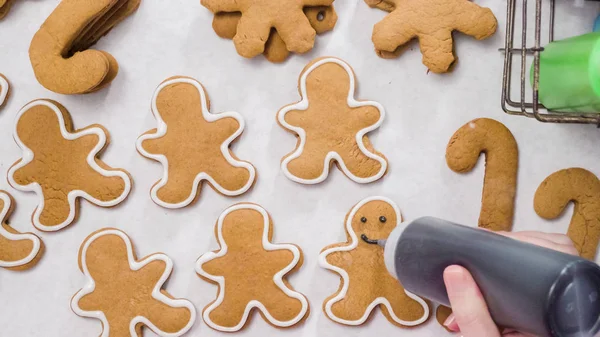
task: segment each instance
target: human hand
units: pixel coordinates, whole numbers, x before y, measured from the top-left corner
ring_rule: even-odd
[[[444,280],[453,311],[444,324],[450,331],[461,332],[463,337],[531,337],[531,336],[517,331],[505,329],[500,331],[492,319],[484,299],[478,287],[470,273],[465,268],[458,266],[450,266],[444,270]],[[538,232],[496,232],[504,236],[573,255],[579,255],[571,239],[564,235]]]

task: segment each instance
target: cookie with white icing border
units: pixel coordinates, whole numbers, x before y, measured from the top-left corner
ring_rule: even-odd
[[[10,94],[10,85],[7,79],[4,75],[0,74],[0,108],[2,108],[5,104]]]
[[[28,269],[34,266],[39,260],[43,253],[43,243],[37,236],[31,233],[19,233],[8,225],[8,218],[12,212],[14,203],[13,199],[7,192],[0,190],[0,219],[1,223],[0,230],[0,267],[19,271]]]
[[[200,256],[196,264],[196,271],[201,278],[218,285],[218,297],[203,310],[202,316],[207,325],[216,330],[227,332],[239,331],[245,326],[253,310],[257,309],[263,318],[270,324],[279,328],[291,327],[303,321],[309,315],[309,305],[305,296],[293,289],[286,279],[286,275],[300,268],[303,262],[303,257],[300,248],[291,244],[272,244],[273,226],[269,215],[261,206],[242,202],[227,209],[219,217],[215,230],[220,249]]]
[[[347,177],[358,183],[371,183],[383,177],[387,173],[388,163],[385,157],[374,149],[366,134],[376,129],[382,124],[386,112],[381,104],[371,101],[358,101],[354,98],[356,83],[354,72],[346,62],[331,56],[314,60],[303,70],[299,82],[299,91],[302,98],[300,102],[282,108],[277,115],[277,121],[285,129],[297,135],[298,139],[296,149],[282,159],[281,166],[284,175],[291,180],[303,184],[316,184],[325,180],[333,163],[337,165]]]
[[[243,118],[236,112],[227,112],[216,114],[209,112],[209,100],[202,85],[194,79],[186,77],[173,77],[162,83],[155,92],[152,102],[152,112],[158,124],[157,129],[150,130],[137,139],[136,146],[138,152],[145,157],[160,162],[164,167],[163,177],[151,188],[151,198],[157,204],[166,208],[180,208],[190,205],[200,193],[202,182],[207,181],[210,186],[218,192],[227,196],[236,196],[247,192],[255,182],[256,170],[250,163],[238,160],[230,149],[231,143],[241,135],[245,126]]]
[[[173,270],[173,262],[168,256],[158,253],[150,255],[140,260],[137,259],[130,238],[123,232],[115,229],[107,228],[91,234],[82,244],[79,254],[79,267],[86,278],[86,286],[74,295],[71,301],[71,308],[79,316],[101,320],[103,329],[101,337],[127,337],[141,337],[143,325],[162,337],[176,337],[188,332],[195,322],[196,312],[192,303],[184,299],[175,299],[162,288]]]
[[[368,320],[376,308],[380,307],[384,315],[392,324],[402,327],[413,327],[423,323],[429,318],[429,306],[424,300],[405,290],[399,282],[389,274],[384,262],[383,249],[378,245],[369,243],[368,240],[375,240],[386,239],[397,225],[401,225],[402,218],[399,210],[395,203],[388,198],[375,196],[363,200],[353,207],[345,219],[345,227],[347,238],[345,243],[335,244],[325,248],[319,256],[319,265],[339,275],[341,284],[337,292],[325,300],[323,309],[327,317],[336,323],[353,326],[362,325]]]
[[[125,170],[112,168],[97,158],[109,142],[108,132],[101,126],[94,125],[78,130],[74,128],[68,111],[57,102],[40,99],[29,103],[17,113],[14,135],[15,141],[22,151],[22,157],[8,170],[8,180],[11,186],[17,190],[36,193],[40,200],[32,216],[32,221],[35,227],[43,231],[57,231],[69,225],[76,220],[79,208],[79,199],[83,198],[96,205],[103,207],[113,207],[122,202],[129,194],[132,184],[131,179]]]

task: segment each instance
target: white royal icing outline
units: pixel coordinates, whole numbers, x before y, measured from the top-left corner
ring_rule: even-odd
[[[327,256],[335,252],[346,252],[355,249],[358,245],[358,238],[352,227],[352,220],[360,208],[371,201],[381,201],[390,204],[395,210],[397,219],[399,219],[398,225],[400,225],[402,217],[399,208],[393,201],[388,198],[379,196],[374,196],[362,200],[358,204],[353,207],[346,220],[346,229],[351,239],[351,244],[347,246],[336,247],[325,250],[319,255],[318,262],[321,267],[332,271],[338,273],[342,279],[342,288],[337,295],[326,302],[324,310],[328,318],[335,322],[346,325],[355,326],[361,325],[365,323],[374,309],[379,305],[383,305],[387,308],[391,318],[400,325],[411,327],[424,323],[428,319],[430,314],[429,307],[424,300],[405,290],[405,293],[411,298],[421,304],[424,310],[424,316],[415,321],[405,321],[398,318],[394,312],[388,299],[384,297],[378,297],[368,306],[364,314],[360,319],[352,321],[339,318],[333,314],[332,309],[333,304],[337,303],[346,296],[349,286],[350,279],[348,273],[343,269],[332,265],[327,262]]]
[[[161,163],[164,169],[162,178],[151,189],[151,198],[157,204],[165,208],[174,209],[186,207],[191,204],[197,195],[198,189],[203,180],[207,181],[220,193],[227,196],[238,196],[248,191],[252,186],[256,178],[256,170],[249,162],[237,160],[232,156],[229,150],[230,144],[241,135],[245,127],[245,123],[243,117],[238,113],[233,111],[216,114],[211,113],[208,109],[206,95],[203,87],[197,80],[186,77],[182,77],[169,80],[164,82],[156,89],[152,101],[152,112],[158,124],[156,133],[145,134],[139,137],[136,142],[136,148],[141,155],[147,158],[152,159]],[[202,115],[206,121],[211,122],[226,118],[234,118],[239,124],[238,130],[222,143],[220,147],[222,153],[228,163],[235,167],[241,167],[246,169],[249,173],[249,178],[247,184],[238,190],[232,191],[225,189],[219,184],[209,175],[204,172],[198,173],[194,180],[191,193],[186,200],[178,203],[167,203],[158,198],[157,194],[159,189],[166,185],[168,178],[168,160],[165,155],[160,154],[156,155],[148,152],[143,148],[142,144],[145,140],[162,138],[167,132],[167,125],[163,120],[157,108],[157,99],[160,92],[166,87],[176,83],[185,83],[193,85],[200,92]]]
[[[0,76],[0,106],[2,106],[5,102],[8,95],[9,89],[10,89],[10,85],[7,80],[2,76]]]
[[[243,328],[247,321],[250,313],[253,308],[257,308],[262,313],[269,323],[277,327],[290,327],[300,322],[304,317],[308,311],[309,307],[308,301],[304,295],[287,287],[283,280],[286,275],[297,266],[301,257],[300,249],[294,245],[290,244],[274,244],[270,242],[268,237],[270,224],[270,219],[268,214],[265,209],[258,205],[246,203],[242,203],[230,207],[223,212],[219,217],[217,224],[217,230],[218,242],[221,248],[216,252],[209,252],[203,255],[197,260],[195,268],[196,273],[218,284],[219,290],[217,299],[204,309],[202,317],[207,325],[216,330],[226,332],[233,332],[238,331]],[[257,211],[263,216],[264,224],[262,243],[265,250],[269,251],[284,250],[288,250],[292,252],[294,256],[293,261],[285,268],[274,275],[273,280],[276,285],[289,297],[299,300],[302,304],[302,308],[299,314],[291,320],[287,321],[279,321],[272,317],[264,305],[260,302],[256,300],[251,300],[246,306],[243,317],[239,324],[234,327],[223,327],[213,322],[210,318],[210,313],[223,302],[225,295],[224,286],[225,280],[223,276],[215,276],[208,273],[202,269],[202,265],[217,258],[224,256],[228,252],[228,247],[223,237],[222,228],[224,220],[229,213],[243,209],[249,209]]]
[[[302,75],[300,81],[300,88],[302,100],[297,103],[283,107],[277,114],[278,122],[285,128],[297,134],[301,142],[294,151],[282,160],[281,164],[281,168],[285,176],[289,179],[298,183],[307,184],[317,184],[322,182],[328,177],[330,168],[330,163],[335,160],[345,175],[355,182],[364,184],[373,182],[383,177],[387,171],[388,163],[383,157],[369,151],[363,143],[363,136],[368,133],[380,127],[383,122],[385,115],[385,109],[380,103],[373,101],[357,101],[354,97],[356,85],[354,72],[350,66],[345,62],[336,58],[330,57],[318,61],[305,71]],[[373,106],[379,110],[380,114],[380,118],[376,123],[361,130],[357,133],[355,138],[360,150],[368,157],[377,161],[381,164],[381,169],[377,174],[371,177],[362,178],[354,175],[348,170],[344,162],[338,152],[334,151],[330,151],[325,157],[324,164],[324,169],[321,175],[314,179],[306,179],[300,178],[294,175],[288,170],[288,163],[297,158],[302,154],[306,140],[306,131],[299,127],[293,126],[285,121],[285,117],[288,112],[295,110],[307,110],[309,106],[307,91],[307,78],[310,73],[325,63],[335,63],[342,67],[347,73],[349,77],[350,85],[347,101],[348,106],[352,108],[366,106]]]
[[[12,241],[28,240],[33,242],[32,252],[26,257],[20,260],[14,261],[6,261],[0,260],[0,267],[7,268],[19,267],[26,265],[34,260],[39,254],[41,247],[41,239],[32,233],[20,233],[16,234],[8,231],[2,226],[0,226],[0,235]],[[5,222],[11,207],[12,201],[8,193],[0,190],[0,198],[4,203],[4,207],[0,213],[0,221]]]
[[[136,325],[141,323],[158,335],[162,337],[177,337],[182,335],[189,331],[195,322],[196,316],[196,311],[194,306],[189,300],[183,299],[172,299],[162,293],[161,290],[167,280],[170,276],[173,268],[173,262],[169,257],[161,253],[151,255],[140,261],[136,261],[133,255],[133,247],[130,239],[124,232],[114,229],[104,229],[87,239],[84,243],[81,250],[81,264],[83,272],[88,281],[85,287],[75,294],[71,301],[71,308],[78,316],[99,319],[102,323],[103,330],[100,337],[108,337],[110,327],[105,315],[102,311],[85,311],[80,308],[78,304],[81,299],[95,290],[95,282],[88,270],[86,258],[87,250],[93,241],[105,235],[117,235],[125,242],[127,249],[128,260],[131,270],[135,271],[139,270],[148,264],[154,261],[159,260],[164,262],[166,266],[162,276],[156,284],[152,292],[152,297],[158,301],[162,302],[168,306],[175,308],[187,308],[190,312],[190,319],[187,325],[180,331],[173,333],[167,333],[159,329],[144,316],[136,316],[130,323],[130,336],[137,336]]]
[[[66,227],[72,223],[76,214],[75,202],[77,198],[83,198],[91,203],[101,207],[112,207],[117,205],[123,201],[127,197],[131,190],[132,183],[128,174],[118,169],[107,170],[99,166],[96,162],[96,157],[105,146],[107,142],[107,137],[104,130],[99,127],[93,127],[71,133],[66,130],[65,121],[60,108],[51,102],[43,99],[39,99],[29,103],[22,108],[18,113],[15,119],[15,126],[13,138],[22,151],[22,158],[14,165],[9,170],[7,176],[9,184],[14,188],[20,191],[29,192],[34,192],[38,195],[40,200],[33,214],[32,219],[33,225],[40,230],[50,232],[58,231]],[[33,182],[27,185],[20,185],[14,179],[14,173],[31,162],[34,157],[34,153],[20,140],[17,130],[18,122],[23,114],[35,106],[44,106],[49,108],[54,111],[57,117],[62,137],[68,140],[74,140],[87,135],[96,135],[98,138],[98,143],[90,152],[87,157],[87,162],[90,167],[100,174],[106,177],[119,177],[123,179],[124,183],[124,192],[117,198],[110,201],[102,201],[95,198],[82,190],[73,190],[69,192],[68,197],[70,212],[66,220],[60,224],[53,226],[49,226],[43,225],[40,221],[40,216],[44,208],[45,199],[41,187],[38,182]]]

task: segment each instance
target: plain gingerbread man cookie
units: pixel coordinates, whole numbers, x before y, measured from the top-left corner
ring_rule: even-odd
[[[151,197],[154,202],[165,208],[180,208],[190,205],[200,193],[202,181],[206,180],[213,189],[226,196],[236,196],[247,192],[255,182],[256,170],[250,163],[238,160],[229,148],[231,143],[241,135],[245,126],[243,118],[237,112],[229,112],[214,114],[209,111],[209,101],[204,89],[198,81],[185,77],[177,77],[166,80],[157,88],[152,102],[152,111],[159,127],[147,132],[139,138],[136,144],[137,149],[143,156],[160,162],[164,169],[163,178],[151,188]]]
[[[333,29],[338,19],[337,15],[333,6],[319,6],[317,7],[304,7],[304,12],[317,34],[321,34]],[[220,12],[215,14],[213,22],[213,28],[217,35],[223,38],[233,39],[237,32],[237,27],[242,15],[241,12]],[[290,54],[284,41],[274,28],[272,29],[268,40],[265,45],[264,55],[270,62],[279,63],[285,61]]]
[[[302,101],[282,108],[277,115],[277,121],[284,128],[297,135],[298,139],[296,150],[282,159],[281,168],[286,177],[296,182],[306,184],[316,184],[325,180],[333,163],[337,164],[344,174],[357,183],[371,183],[383,177],[387,171],[388,164],[386,158],[374,149],[366,134],[378,128],[383,122],[385,111],[381,104],[371,101],[359,101],[354,98],[356,83],[354,72],[346,62],[336,58],[329,57],[315,60],[304,69],[299,80],[299,89]]]
[[[202,5],[214,13],[227,12],[241,12],[242,16],[237,26],[237,31],[233,40],[239,55],[250,58],[260,55],[265,51],[265,45],[271,33],[271,29],[275,28],[290,52],[306,53],[313,48],[315,39],[316,33],[303,11],[304,7],[325,6],[331,6],[334,0],[273,0],[269,1],[259,0],[201,0]]]
[[[265,320],[274,327],[285,328],[298,324],[308,316],[309,306],[307,299],[300,293],[295,291],[285,278],[290,273],[300,268],[303,261],[302,251],[296,246],[289,244],[272,244],[273,225],[267,212],[260,206],[247,203],[242,203],[233,206],[224,211],[218,219],[215,231],[220,246],[219,250],[202,255],[197,261],[196,271],[202,278],[218,285],[218,298],[205,308],[202,316],[207,325],[216,330],[227,332],[238,331],[245,326],[253,310],[257,309]]]
[[[323,309],[328,318],[335,322],[346,325],[362,325],[367,321],[376,307],[380,307],[384,315],[392,324],[402,327],[412,327],[423,323],[429,318],[429,306],[424,300],[406,291],[398,281],[390,275],[384,263],[383,248],[378,245],[367,243],[367,240],[387,239],[396,226],[401,225],[402,218],[398,207],[389,199],[382,197],[371,197],[363,200],[353,207],[345,219],[347,242],[326,247],[319,256],[319,263],[322,267],[332,271],[340,276],[341,282],[339,290],[324,302]]]
[[[364,0],[368,5],[390,12],[383,20],[375,25],[372,37],[376,50],[382,57],[391,57],[399,54],[399,48],[413,39],[418,39],[423,57],[423,62],[433,73],[442,73],[447,72],[455,61],[452,32],[456,30],[480,40],[489,37],[495,33],[497,26],[497,20],[490,9],[481,7],[468,0]]]
[[[99,159],[99,155],[108,144],[109,138],[105,129],[97,124],[75,131],[68,111],[57,102],[46,100],[36,100],[23,107],[17,115],[14,139],[22,151],[22,158],[9,169],[8,180],[12,187],[19,190],[38,194],[40,201],[32,216],[34,226],[43,231],[57,231],[71,224],[77,218],[80,197],[102,207],[113,207],[123,201],[130,192],[132,184],[131,179],[126,171],[121,169],[113,169]]]
[[[71,299],[71,308],[78,316],[99,319],[102,323],[102,337],[142,337],[142,329],[144,325],[160,337],[176,337],[184,334],[194,325],[196,314],[195,308],[189,300],[175,299],[162,288],[173,270],[173,262],[168,256],[159,253],[150,255],[140,260],[137,259],[131,241],[127,235],[121,231],[109,228],[92,233],[81,246],[79,254],[79,267],[86,278],[87,284]]]
[[[12,212],[14,201],[12,197],[6,192],[0,190],[0,267],[19,271],[28,269],[34,266],[42,256],[44,248],[42,241],[35,235],[31,233],[19,233],[8,225],[8,218]]]

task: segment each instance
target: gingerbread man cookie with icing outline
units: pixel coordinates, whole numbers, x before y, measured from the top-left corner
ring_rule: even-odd
[[[202,181],[206,180],[214,190],[226,196],[236,196],[247,192],[256,181],[256,170],[250,163],[238,160],[230,149],[231,143],[241,135],[245,127],[245,122],[238,112],[227,112],[214,114],[209,111],[209,100],[202,85],[194,79],[185,77],[175,77],[165,81],[156,89],[152,102],[152,111],[159,127],[149,131],[137,139],[136,146],[138,152],[145,157],[160,162],[164,169],[163,177],[151,188],[151,198],[157,204],[166,208],[180,208],[190,205],[200,193]],[[208,158],[201,157],[200,154],[209,154]]]
[[[10,92],[10,85],[7,79],[4,75],[0,74],[0,108],[2,108],[5,104],[8,99]]]
[[[8,225],[8,218],[12,212],[13,208],[14,200],[7,192],[0,190],[0,267],[12,270],[20,271],[28,269],[34,266],[38,261],[43,253],[43,244],[39,237],[31,233],[19,233]]]
[[[303,262],[303,257],[300,248],[291,244],[272,244],[273,226],[269,215],[261,206],[242,202],[227,209],[219,217],[215,230],[220,249],[200,256],[196,264],[196,271],[200,277],[218,285],[218,298],[205,308],[202,316],[207,325],[216,330],[226,332],[237,332],[245,326],[253,310],[257,309],[265,320],[275,327],[284,328],[293,326],[304,320],[309,315],[309,305],[305,296],[293,289],[286,279],[286,275],[300,268]]]
[[[71,224],[77,217],[80,197],[100,207],[113,207],[122,202],[128,195],[132,186],[131,178],[125,170],[111,168],[98,158],[109,142],[108,132],[100,125],[93,125],[83,129],[75,130],[68,111],[57,102],[41,99],[29,103],[17,113],[14,135],[15,141],[22,151],[22,157],[8,170],[8,180],[10,185],[17,190],[36,193],[41,198],[32,216],[33,225],[41,231],[57,231]]]
[[[150,255],[140,260],[137,259],[130,238],[121,230],[106,228],[91,234],[81,246],[78,260],[80,269],[87,279],[87,285],[73,296],[70,307],[78,316],[97,319],[103,323],[101,337],[141,337],[143,325],[162,337],[176,337],[184,334],[191,329],[195,321],[196,313],[195,308],[190,301],[183,299],[175,299],[162,288],[173,270],[173,262],[168,256],[158,253]]]
[[[429,317],[430,310],[428,304],[424,300],[405,290],[399,282],[390,275],[385,265],[382,248],[376,244],[372,244],[373,240],[386,239],[394,229],[403,220],[400,211],[394,202],[387,198],[375,196],[363,200],[353,207],[345,219],[345,227],[347,239],[345,243],[335,244],[325,248],[318,257],[320,266],[340,275],[341,284],[337,292],[324,301],[323,310],[328,318],[339,324],[355,326],[364,324],[372,314],[373,310],[380,307],[384,315],[392,324],[402,327],[412,327],[424,323]]]
[[[303,101],[282,108],[277,115],[277,121],[284,128],[297,135],[298,139],[296,150],[282,159],[281,166],[284,175],[293,181],[305,184],[316,184],[326,180],[331,166],[335,162],[345,175],[357,183],[371,183],[381,178],[386,174],[388,166],[386,158],[380,153],[375,151],[366,134],[380,127],[385,117],[385,110],[381,104],[373,101],[357,101],[354,97],[356,85],[354,72],[347,63],[337,58],[328,57],[318,59],[312,62],[303,70],[299,82],[299,91]]]

